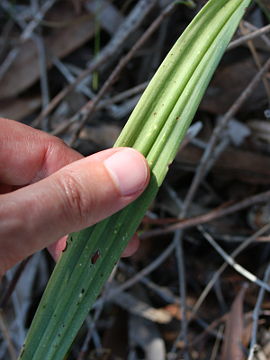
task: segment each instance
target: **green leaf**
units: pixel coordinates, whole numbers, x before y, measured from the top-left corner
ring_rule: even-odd
[[[208,84],[246,8],[250,4],[250,0],[210,0],[194,19],[173,47],[161,65],[138,103],[115,145],[134,147],[146,156],[151,169],[151,179],[148,187],[141,197],[123,210],[96,225],[69,236],[67,246],[50,279],[30,329],[19,359],[26,360],[56,360],[63,359],[101,289],[131,237],[134,233],[163,180],[196,111]]]

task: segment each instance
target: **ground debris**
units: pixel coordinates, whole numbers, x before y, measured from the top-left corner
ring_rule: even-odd
[[[172,165],[165,183],[145,217],[138,231],[141,241],[140,248],[133,257],[121,261],[85,323],[72,347],[69,358],[78,360],[161,359],[218,359],[222,360],[247,358],[250,352],[252,317],[260,289],[266,289],[258,316],[256,352],[258,359],[269,359],[269,284],[263,280],[269,260],[270,154],[269,97],[269,68],[265,67],[270,55],[270,42],[268,29],[269,5],[267,1],[257,0],[247,12],[246,17],[235,37],[239,39],[247,34],[264,30],[247,42],[241,42],[226,53],[210,85],[194,120],[195,131],[187,136]],[[171,1],[141,0],[123,2],[118,0],[20,1],[3,0],[0,5],[0,116],[15,119],[57,136],[83,154],[87,155],[112,146],[132,110],[160,62],[205,1],[196,1],[196,10]],[[39,300],[54,264],[44,251],[8,272],[0,284],[1,331],[0,336],[0,359],[13,360],[20,349]],[[102,256],[98,250],[89,256],[91,267],[96,269]],[[175,236],[178,230],[182,230],[179,240],[182,252],[177,252]],[[188,210],[183,218],[179,218],[182,205],[188,201]],[[39,7],[42,15],[36,23],[34,4]],[[215,241],[216,248],[206,241],[205,233]],[[42,6],[51,4],[47,11],[42,11]],[[158,25],[154,30],[149,26],[156,21]],[[138,51],[134,50],[143,37]],[[117,77],[109,77],[116,70]],[[263,80],[257,77],[261,70]],[[248,289],[242,284],[249,281]],[[180,292],[184,287],[186,294]]]

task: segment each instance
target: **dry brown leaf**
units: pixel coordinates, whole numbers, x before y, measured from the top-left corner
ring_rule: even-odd
[[[21,92],[38,80],[40,73],[37,48],[35,44],[32,40],[30,40],[21,45],[20,52],[8,71],[0,82],[0,97],[3,98],[13,97]],[[93,22],[85,18],[79,23],[76,22],[62,29],[53,29],[48,36],[44,37],[45,47],[47,52],[50,56],[47,62],[47,66],[51,68],[52,64],[51,59],[54,57],[61,58],[72,52],[90,38],[94,33],[94,27]]]
[[[158,309],[154,308],[145,302],[128,293],[123,292],[113,298],[113,302],[132,314],[139,316],[157,323],[164,324],[169,323],[172,319],[171,314],[165,309]]]
[[[52,61],[53,57],[62,58],[77,49],[95,34],[94,16],[90,14],[74,17],[74,10],[65,4],[60,10],[58,6],[55,10],[57,14],[61,13],[61,20],[58,20],[60,24],[66,24],[66,26],[52,27],[48,35],[44,37],[45,46],[48,57],[47,64],[49,69],[52,65]],[[26,89],[39,79],[40,74],[38,54],[36,44],[31,40],[22,43],[19,54],[8,71],[0,82],[0,98],[6,98],[13,97]],[[102,11],[99,15],[101,26],[110,32],[114,31],[108,24],[108,7],[113,6],[109,4],[104,10],[105,11],[104,18]],[[117,12],[111,11],[111,14],[117,16]],[[110,23],[115,24],[115,19],[111,19]],[[56,23],[53,14],[51,14],[54,23]]]
[[[201,109],[216,114],[225,113],[247,86],[251,80],[257,73],[257,69],[251,57],[228,65],[220,66],[215,75],[206,93],[200,106]],[[263,85],[261,83],[252,94],[247,102],[245,102],[244,111],[252,111],[258,109],[265,100],[265,94]]]
[[[169,304],[163,308],[166,311],[174,318],[180,321],[182,320],[182,315],[180,306],[176,303],[171,303],[173,304]],[[192,299],[189,297],[188,296],[187,303],[190,307],[191,309],[194,305],[194,299]],[[186,315],[188,320],[192,318],[192,312],[189,310],[188,310]]]
[[[181,310],[179,304],[170,304],[166,306],[165,307],[164,309],[170,313],[172,317],[177,318],[175,319],[180,320],[182,319]]]
[[[36,97],[26,98],[11,99],[7,99],[4,101],[0,101],[0,116],[6,118],[13,119],[18,121],[22,119],[32,113],[36,110],[41,106],[41,97],[39,96],[34,96]]]
[[[243,302],[245,293],[247,288],[247,284],[244,284],[235,299],[232,305],[229,313],[226,320],[224,340],[223,343],[221,360],[240,360],[244,359],[242,348],[242,341],[244,330]]]
[[[230,176],[235,179],[248,183],[259,184],[270,184],[270,160],[268,156],[250,151],[246,151],[234,148],[229,148],[221,154],[213,168],[213,173],[218,175]],[[177,163],[184,167],[193,167],[197,165],[202,155],[202,150],[194,146],[189,144],[177,155]]]
[[[100,124],[100,125],[92,127],[85,127],[82,131],[80,135],[80,139],[94,142],[104,148],[111,147],[112,147],[118,136],[121,130],[120,126],[113,124]]]

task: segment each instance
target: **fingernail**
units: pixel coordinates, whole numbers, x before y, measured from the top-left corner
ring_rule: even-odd
[[[126,148],[118,151],[104,161],[104,164],[112,178],[114,182],[122,196],[128,196],[137,193],[145,187],[148,176],[148,169],[146,164],[142,156],[138,152],[130,148]]]

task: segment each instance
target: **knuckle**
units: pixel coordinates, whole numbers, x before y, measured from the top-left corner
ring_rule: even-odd
[[[63,213],[69,222],[69,220],[75,221],[83,224],[85,220],[89,214],[89,211],[91,207],[91,199],[88,197],[86,198],[82,183],[81,183],[79,175],[75,173],[70,172],[63,172],[62,176],[59,178],[60,186],[62,190],[63,194]]]
[[[66,149],[70,148],[68,146],[62,139],[55,136],[50,136],[49,140],[50,146],[52,152],[55,151],[59,151],[59,149]]]

